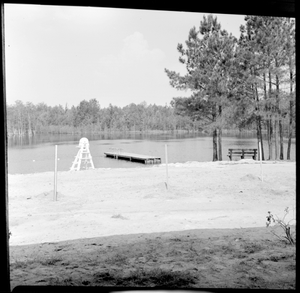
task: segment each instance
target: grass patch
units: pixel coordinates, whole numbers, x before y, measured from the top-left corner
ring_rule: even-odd
[[[22,261],[16,260],[15,262],[10,264],[10,266],[11,270],[18,269],[25,269],[31,265],[36,263],[36,260],[30,260]]]
[[[40,259],[36,257],[36,258],[23,261],[17,260],[15,260],[15,262],[10,264],[11,269],[25,269],[31,266],[41,265],[44,266],[53,266],[62,261],[62,258],[52,257],[45,259]]]
[[[56,277],[54,278],[50,278],[48,281],[48,285],[53,286],[80,286],[81,284],[81,282],[79,280],[75,280],[71,277],[62,278]]]
[[[111,257],[106,259],[105,262],[106,264],[119,266],[126,265],[128,262],[128,256],[127,258],[124,254],[119,253],[115,254],[115,255]]]
[[[36,261],[45,266],[49,266],[54,265],[57,263],[62,261],[62,259],[54,257],[49,258],[44,260]]]
[[[101,273],[96,275],[94,281],[98,285],[124,286],[158,287],[170,287],[174,288],[191,287],[196,283],[196,277],[189,272],[176,272],[159,269],[136,269],[128,274],[124,275],[119,272],[109,272]]]
[[[192,287],[197,283],[197,278],[189,272],[169,271],[160,269],[137,269],[126,274],[121,271],[122,270],[116,271],[99,272],[93,275],[91,278],[82,280],[75,279],[67,275],[65,278],[52,278],[48,280],[48,285],[61,286],[102,286],[129,287],[151,287],[186,288]]]
[[[245,253],[247,254],[251,254],[262,251],[264,249],[262,245],[255,243],[250,242],[248,243],[244,243],[242,246],[244,250]]]

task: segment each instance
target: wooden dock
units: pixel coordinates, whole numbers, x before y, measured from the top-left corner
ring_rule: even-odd
[[[109,152],[105,152],[106,157],[114,158],[116,159],[127,160],[133,162],[137,162],[146,164],[150,164],[161,163],[161,158],[147,155],[136,154],[132,153],[122,152],[115,151],[111,151]]]

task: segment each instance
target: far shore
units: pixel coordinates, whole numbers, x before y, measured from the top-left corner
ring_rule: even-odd
[[[113,134],[111,135],[118,134],[157,134],[180,133],[201,133],[205,134],[210,135],[208,132],[202,129],[181,129],[159,130],[150,130],[146,129],[132,130],[114,130],[88,131],[84,131],[79,129],[74,131],[65,131],[61,132],[59,131],[39,132],[33,131],[30,133],[25,132],[20,134],[19,133],[7,132],[8,137],[19,137],[30,136],[47,135],[51,134],[52,135],[106,135]],[[234,135],[241,134],[256,134],[256,130],[250,130],[252,129],[247,130],[231,129],[223,129],[222,132],[224,134],[230,134]],[[266,133],[266,130],[262,130],[263,133]]]

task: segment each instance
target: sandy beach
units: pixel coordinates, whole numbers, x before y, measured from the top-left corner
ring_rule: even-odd
[[[261,181],[260,164],[252,160],[212,162],[203,163],[191,162],[183,164],[168,164],[168,188],[166,188],[166,169],[164,164],[146,168],[114,169],[97,169],[75,172],[58,172],[57,201],[53,198],[54,172],[8,176],[9,196],[9,223],[11,234],[10,245],[20,245],[114,235],[141,233],[178,231],[194,229],[265,227],[267,212],[270,211],[280,217],[284,215],[284,209],[289,206],[290,212],[288,217],[295,218],[295,162],[264,162],[263,167],[263,182]]]
[[[54,172],[8,176],[9,194],[9,226],[12,234],[10,240],[11,280],[12,288],[19,285],[115,286],[153,286],[211,288],[261,288],[286,289],[295,288],[295,245],[289,245],[275,237],[266,226],[266,217],[269,210],[281,219],[287,206],[290,211],[284,220],[288,221],[295,218],[295,189],[296,183],[295,162],[263,162],[263,182],[259,162],[250,160],[220,162],[168,164],[168,186],[166,186],[166,168],[164,164],[146,168],[114,169],[96,169],[84,171],[58,172],[57,202],[53,199]],[[276,233],[285,235],[279,226]]]

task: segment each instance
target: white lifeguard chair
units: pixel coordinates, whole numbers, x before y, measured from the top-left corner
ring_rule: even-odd
[[[87,138],[81,138],[77,147],[79,147],[80,148],[70,169],[72,171],[78,171],[82,168],[81,167],[84,169],[94,169],[94,165],[92,159],[92,157],[89,150],[89,142]]]

